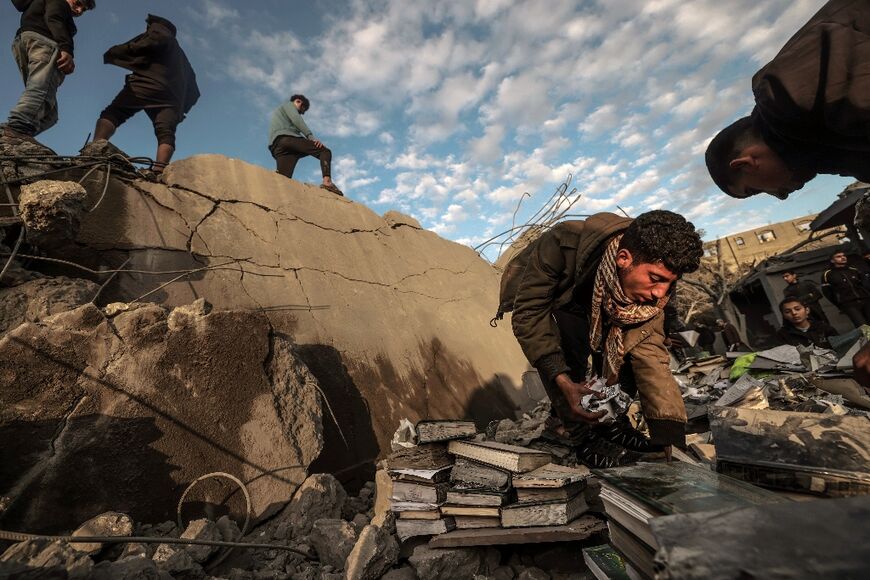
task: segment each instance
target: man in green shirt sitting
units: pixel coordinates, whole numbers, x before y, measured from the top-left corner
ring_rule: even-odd
[[[331,181],[331,150],[315,137],[301,116],[310,108],[310,101],[303,95],[297,93],[273,112],[270,125],[269,149],[277,164],[277,172],[291,179],[298,160],[308,155],[319,158],[323,179],[320,187],[341,196],[343,192]]]

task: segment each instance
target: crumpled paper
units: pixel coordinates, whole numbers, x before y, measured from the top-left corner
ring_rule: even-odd
[[[416,446],[417,436],[415,425],[406,418],[400,420],[399,426],[395,432],[391,441],[391,448],[394,452],[404,448],[408,448]]]
[[[604,393],[604,397],[600,399],[591,394],[581,397],[581,405],[585,410],[595,413],[602,411],[608,412],[598,420],[602,423],[608,423],[614,421],[616,417],[626,412],[631,402],[631,398],[623,391],[618,383],[608,386],[603,379],[599,378],[587,385],[591,390]]]

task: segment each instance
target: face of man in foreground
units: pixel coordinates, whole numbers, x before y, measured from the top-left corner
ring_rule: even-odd
[[[847,265],[848,259],[844,252],[838,252],[831,256],[831,261],[834,266],[839,267],[843,267]]]
[[[654,304],[668,293],[672,283],[676,281],[679,277],[660,262],[652,263],[637,263],[629,251],[621,248],[617,254],[616,261],[620,283],[624,293],[632,302],[644,304]]]
[[[741,198],[749,197],[761,193],[767,193],[783,200],[787,199],[789,194],[803,187],[808,181],[817,175],[811,171],[794,171],[785,164],[784,160],[764,143],[756,143],[745,148],[738,157],[730,162],[730,168],[740,171],[738,177],[729,188],[733,196]]]
[[[783,305],[781,311],[784,319],[793,325],[799,326],[805,323],[810,311],[799,302],[788,302]]]

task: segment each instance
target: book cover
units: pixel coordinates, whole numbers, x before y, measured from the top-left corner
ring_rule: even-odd
[[[473,489],[489,490],[498,492],[508,490],[511,485],[511,473],[506,470],[476,463],[465,458],[459,457],[450,473],[450,481],[457,487],[468,490]]]
[[[625,497],[638,502],[656,515],[713,510],[787,501],[776,494],[753,485],[713,472],[708,469],[681,462],[672,463],[641,463],[631,466],[591,471],[602,480],[602,485]]]
[[[462,457],[476,461],[483,464],[508,470],[514,473],[522,473],[534,470],[552,461],[549,453],[527,448],[511,445],[488,441],[450,441],[448,449],[450,453]]]
[[[503,507],[501,512],[502,526],[507,527],[556,526],[569,523],[584,513],[588,509],[584,496],[580,494],[567,501],[530,504],[514,504]]]
[[[585,563],[597,580],[630,580],[625,568],[625,562],[621,555],[609,544],[606,544],[598,546],[585,548],[582,551]]]
[[[417,433],[418,443],[423,444],[427,443],[449,441],[449,440],[470,438],[475,436],[477,432],[475,424],[470,421],[431,420],[419,421],[415,428]]]

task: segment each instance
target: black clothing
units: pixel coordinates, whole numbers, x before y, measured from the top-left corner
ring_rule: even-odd
[[[830,0],[787,42],[776,56],[753,76],[752,85],[756,106],[752,114],[753,121],[765,141],[791,168],[812,170],[816,172],[851,176],[863,181],[870,180],[870,47],[870,13],[867,0]]]
[[[839,309],[848,317],[856,328],[864,324],[870,324],[870,301],[866,300],[861,301],[844,303]]]
[[[824,348],[831,348],[827,337],[838,335],[837,331],[829,325],[821,322],[811,322],[810,326],[806,331],[802,331],[786,321],[781,328],[777,331],[777,337],[786,344],[796,346],[801,345],[806,346],[813,345]]]
[[[836,305],[853,323],[856,327],[870,322],[870,293],[864,285],[863,275],[855,268],[847,266],[840,268],[832,268],[823,273],[823,291],[828,299]]]
[[[814,282],[800,280],[793,284],[788,284],[784,290],[784,297],[792,297],[801,301],[805,306],[810,308],[810,318],[824,323],[829,324],[829,320],[825,314],[819,301],[822,296],[820,289]]]
[[[277,172],[291,179],[298,160],[309,155],[319,159],[323,177],[331,177],[331,150],[326,147],[316,148],[313,141],[305,138],[286,135],[279,135],[268,149],[277,162]]]
[[[73,54],[74,50],[73,38],[77,31],[72,10],[66,0],[33,0],[22,13],[19,28],[16,35],[26,31],[35,32],[55,41],[58,45],[60,50]]]
[[[863,278],[861,274],[856,268],[847,266],[842,268],[832,268],[826,271],[823,275],[823,281],[828,291],[826,295],[834,304],[840,307],[845,303],[866,300],[870,299],[870,292],[863,286]]]
[[[129,41],[112,47],[104,55],[104,63],[118,66],[130,70],[133,74],[128,77],[127,86],[133,93],[144,98],[155,107],[162,106],[170,106],[179,110],[182,120],[201,96],[196,81],[196,76],[188,59],[176,39],[176,28],[170,21],[150,14],[147,19],[147,30]]]
[[[144,110],[150,119],[153,125],[158,144],[166,144],[175,147],[176,128],[181,121],[183,116],[177,108],[163,104],[159,96],[152,99],[146,94],[141,94],[132,88],[128,82],[108,107],[101,112],[100,118],[109,120],[116,128],[138,112]]]

